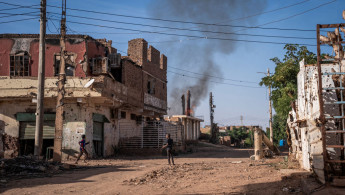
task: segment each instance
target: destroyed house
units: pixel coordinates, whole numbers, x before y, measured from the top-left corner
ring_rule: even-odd
[[[79,150],[78,143],[84,133],[90,144],[85,148],[94,156],[106,156],[113,155],[115,147],[125,143],[127,139],[134,137],[140,137],[142,147],[143,125],[162,117],[166,113],[167,105],[167,79],[166,75],[167,67],[167,58],[156,49],[148,44],[144,39],[135,39],[128,42],[128,56],[121,56],[112,46],[112,42],[104,39],[95,39],[86,35],[66,35],[66,77],[64,107],[64,121],[61,154],[64,159],[75,155]],[[1,34],[0,40],[0,157],[10,158],[20,155],[32,154],[34,149],[35,120],[37,88],[39,41],[39,34]],[[55,132],[55,116],[56,108],[58,72],[60,63],[60,35],[46,35],[45,71],[44,113],[43,142],[42,155],[54,146]]]
[[[340,162],[342,157],[342,147],[334,147],[343,144],[341,140],[342,132],[340,131],[335,131],[332,129],[342,129],[342,126],[339,120],[334,119],[328,120],[325,124],[326,135],[324,140],[327,144],[324,149],[320,115],[318,69],[315,64],[309,65],[304,64],[304,61],[300,61],[300,70],[297,77],[298,87],[298,94],[297,99],[292,105],[292,109],[289,114],[287,121],[290,150],[291,155],[298,160],[301,167],[306,170],[314,172],[320,182],[324,183],[327,181],[325,172],[327,168],[324,164],[324,157],[323,152],[325,150],[329,159],[336,162]],[[343,60],[340,65],[332,63],[326,64],[322,64],[321,68],[322,78],[322,87],[327,89],[323,91],[323,100],[327,102],[323,107],[325,117],[329,118],[341,115],[342,106],[338,104],[330,104],[330,102],[336,102],[341,100],[339,92],[335,89],[340,86],[339,77],[333,73],[340,72],[344,67],[345,61]],[[333,177],[342,172],[342,168],[341,164],[332,166]],[[344,83],[344,78],[342,82]]]

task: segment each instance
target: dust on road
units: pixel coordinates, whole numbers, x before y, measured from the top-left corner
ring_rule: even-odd
[[[250,161],[249,157],[253,151],[249,149],[238,149],[204,143],[199,145],[194,153],[186,155],[181,155],[176,157],[176,166],[169,166],[166,159],[160,156],[141,158],[128,157],[117,159],[91,160],[88,165],[80,164],[81,165],[90,167],[89,169],[71,170],[51,177],[14,180],[10,182],[0,191],[5,194],[73,194],[77,193],[96,194],[245,194],[286,194],[290,193],[301,194],[300,178],[308,174],[304,171],[290,168],[282,157],[259,162]]]

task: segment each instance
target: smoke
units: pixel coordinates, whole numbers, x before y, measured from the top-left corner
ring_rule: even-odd
[[[177,36],[169,38],[172,40],[180,39],[182,43],[176,43],[164,44],[168,49],[167,53],[168,59],[168,70],[182,74],[190,75],[197,78],[192,79],[176,75],[173,80],[169,80],[169,83],[173,83],[168,99],[170,108],[169,114],[182,114],[181,98],[182,94],[185,94],[188,89],[191,91],[191,105],[196,107],[200,105],[201,101],[206,98],[213,84],[209,80],[221,82],[221,80],[209,77],[206,75],[217,75],[222,76],[219,66],[216,62],[216,57],[224,55],[228,55],[238,47],[238,43],[234,42],[218,40],[196,39]],[[266,0],[153,0],[151,5],[148,10],[149,14],[154,17],[175,20],[187,21],[203,23],[247,25],[253,25],[256,21],[256,17],[247,18],[243,20],[234,21],[234,19],[241,18],[261,12],[266,7]],[[162,25],[168,25],[196,30],[226,32],[234,32],[242,29],[221,26],[207,25],[199,25],[175,23],[162,23]],[[207,37],[215,37],[236,39],[238,35],[220,34],[183,31],[168,31],[170,33],[196,35]],[[184,73],[175,69],[169,68],[169,66],[176,67],[198,73],[202,75],[193,74],[188,72]],[[167,36],[164,36],[158,40],[167,40]],[[221,64],[224,66],[228,65],[232,62],[228,64]],[[237,33],[241,33],[243,30]]]

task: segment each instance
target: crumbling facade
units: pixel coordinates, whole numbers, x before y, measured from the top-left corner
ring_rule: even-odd
[[[200,123],[204,121],[205,120],[196,117],[185,115],[174,115],[170,117],[168,117],[164,120],[175,122],[179,122],[182,123],[183,127],[183,140],[188,142],[189,141],[198,141],[201,133],[200,128]]]
[[[287,121],[288,127],[287,132],[289,136],[290,153],[298,160],[302,168],[313,171],[321,182],[325,182],[323,153],[322,134],[320,126],[320,112],[318,78],[317,65],[305,65],[303,60],[300,63],[300,70],[298,74],[298,98],[292,105],[292,112],[291,110]],[[323,97],[326,102],[338,101],[338,95],[334,88],[337,87],[337,80],[331,74],[322,77],[322,87],[330,89],[323,91]],[[340,112],[340,106],[336,104],[324,104],[324,112],[326,117],[339,116]],[[339,65],[333,64],[323,64],[321,70],[322,74],[335,72],[339,72]],[[337,136],[342,136],[334,133],[332,134],[327,134],[326,138],[327,142],[336,145],[338,141]],[[335,159],[339,156],[340,150],[333,148],[326,148],[330,158]],[[340,125],[336,120],[330,120],[325,124],[326,130],[335,129]],[[341,63],[345,66],[345,60]]]
[[[128,42],[128,56],[121,56],[112,46],[112,42],[104,39],[97,39],[84,35],[67,35],[66,42],[67,57],[66,62],[66,78],[64,106],[64,124],[62,150],[64,159],[75,155],[79,150],[78,141],[83,133],[91,144],[87,145],[87,150],[95,156],[108,156],[113,154],[115,146],[119,145],[123,137],[135,137],[141,133],[143,123],[161,118],[166,114],[167,104],[167,79],[166,75],[167,67],[167,58],[156,49],[148,44],[144,39],[135,39]],[[1,34],[0,40],[0,157],[10,158],[20,155],[33,153],[37,86],[39,36],[30,34]],[[46,149],[54,144],[55,124],[55,114],[57,91],[57,78],[60,61],[60,44],[58,35],[47,35],[46,43],[44,107],[43,154],[47,153]]]

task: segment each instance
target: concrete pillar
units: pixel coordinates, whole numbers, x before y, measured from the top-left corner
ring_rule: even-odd
[[[189,119],[188,121],[186,117],[186,128],[185,126],[186,132],[186,140],[189,140]]]
[[[200,121],[197,121],[197,139],[199,139],[200,135]]]
[[[259,160],[263,158],[263,154],[262,139],[262,132],[259,128],[255,128],[254,131],[254,144],[255,160]]]

